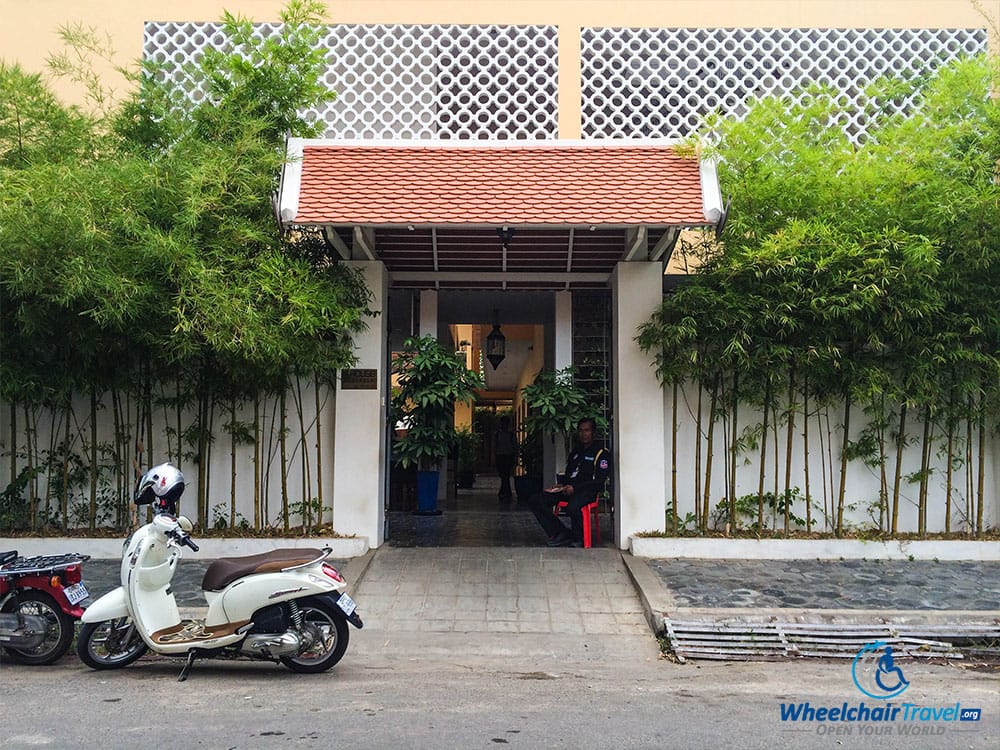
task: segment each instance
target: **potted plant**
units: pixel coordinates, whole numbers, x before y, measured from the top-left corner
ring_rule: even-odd
[[[476,388],[485,387],[481,376],[465,367],[464,358],[455,354],[454,349],[447,349],[431,336],[406,339],[403,350],[393,360],[393,371],[398,377],[398,388],[393,399],[393,412],[406,426],[406,433],[395,445],[395,460],[404,468],[415,464],[418,469],[417,481],[418,513],[437,514],[437,490],[440,464],[447,456],[456,442],[454,423],[454,407],[456,402],[472,402],[476,397]]]
[[[458,488],[465,489],[473,487],[475,479],[475,466],[480,440],[480,436],[467,427],[456,430],[457,453],[457,475],[456,480]]]
[[[531,433],[527,432],[519,447],[520,471],[514,478],[514,487],[519,502],[524,503],[534,494],[541,491],[543,484],[543,450],[541,433]]]

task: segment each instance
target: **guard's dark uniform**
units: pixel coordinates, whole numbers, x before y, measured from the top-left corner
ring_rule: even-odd
[[[572,536],[568,541],[575,541],[582,544],[583,534],[582,508],[595,500],[599,492],[603,490],[611,469],[611,453],[602,445],[595,441],[585,448],[578,444],[568,457],[563,482],[573,486],[573,495],[565,495],[542,492],[535,495],[529,500],[529,506],[540,524],[552,541],[569,537],[570,532],[553,512],[553,506],[560,501],[568,502],[567,511],[572,525]]]

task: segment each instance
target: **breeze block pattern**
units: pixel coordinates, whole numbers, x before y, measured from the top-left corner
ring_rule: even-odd
[[[558,138],[558,40],[555,26],[463,25],[330,25],[322,43],[330,53],[326,83],[338,94],[334,102],[305,114],[326,122],[326,137],[349,139],[491,139],[541,140]],[[221,23],[147,22],[144,29],[144,58],[167,66],[168,75],[180,84],[191,80],[187,69],[207,47],[227,44]],[[278,32],[280,24],[255,24],[256,33],[263,39]],[[190,95],[194,100],[204,95],[191,82]]]
[[[739,116],[746,108],[748,100],[769,95],[801,95],[803,88],[813,83],[831,87],[854,106],[852,114],[842,125],[855,143],[863,140],[869,120],[863,105],[865,87],[882,76],[914,78],[959,57],[987,51],[987,30],[983,29],[661,28],[585,28],[581,35],[582,95],[582,134],[584,138],[683,138],[697,129],[701,116],[716,109]],[[910,102],[896,102],[896,111],[904,111]]]

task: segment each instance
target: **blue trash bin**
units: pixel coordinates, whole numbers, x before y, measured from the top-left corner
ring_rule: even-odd
[[[439,475],[440,471],[417,471],[417,489],[418,513],[431,514],[436,514],[440,512],[437,509],[437,499]]]

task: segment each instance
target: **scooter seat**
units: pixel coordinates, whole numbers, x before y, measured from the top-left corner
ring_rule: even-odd
[[[274,572],[297,565],[303,565],[319,558],[324,554],[320,550],[308,548],[283,548],[256,555],[228,558],[220,558],[210,564],[203,578],[202,589],[209,591],[219,591],[235,580],[252,574]]]

